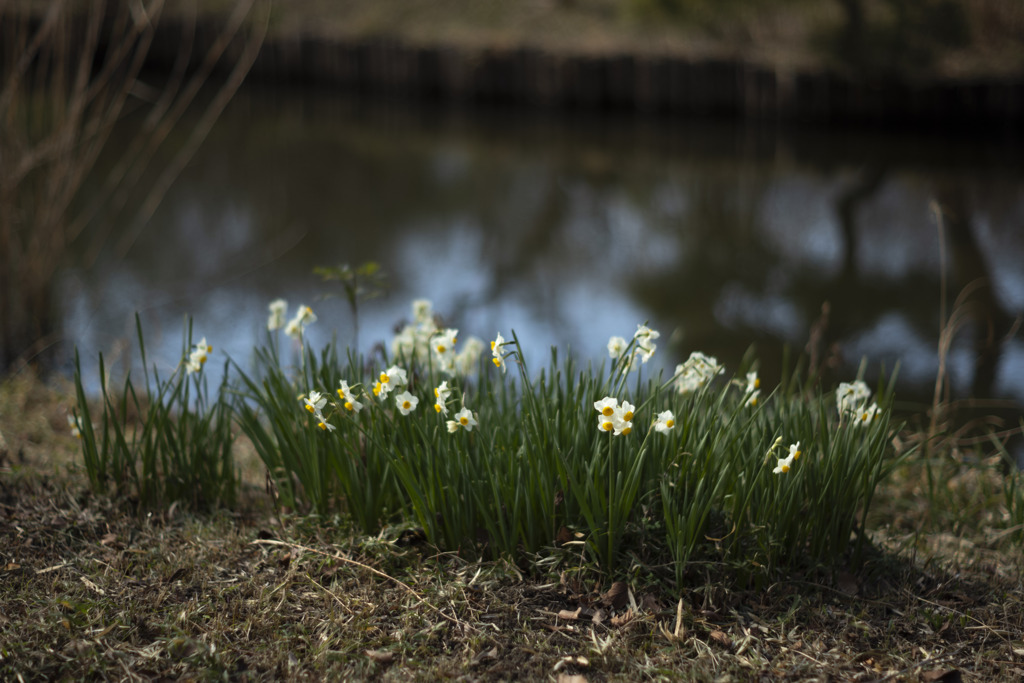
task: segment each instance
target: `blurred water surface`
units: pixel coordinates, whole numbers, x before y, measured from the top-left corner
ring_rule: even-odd
[[[353,343],[352,321],[343,300],[318,298],[339,291],[313,277],[313,266],[378,261],[388,274],[386,296],[367,303],[360,312],[360,347],[390,338],[414,298],[430,298],[448,325],[485,339],[515,329],[534,368],[546,362],[550,345],[599,361],[610,335],[628,336],[644,321],[662,332],[656,366],[671,368],[696,349],[718,356],[732,371],[753,343],[768,382],[777,379],[784,347],[813,354],[834,381],[853,377],[862,358],[869,359],[869,378],[900,361],[901,397],[927,401],[936,378],[944,268],[949,310],[965,285],[970,315],[954,341],[948,364],[954,394],[1024,400],[1024,341],[1015,326],[1024,307],[1024,151],[1020,140],[900,132],[836,131],[718,122],[436,107],[280,89],[246,89],[236,98],[148,224],[98,226],[91,237],[101,248],[85,250],[61,282],[65,334],[84,356],[87,374],[94,377],[96,353],[135,361],[133,312],[141,313],[151,359],[167,369],[180,360],[182,319],[193,315],[196,333],[245,366],[265,329],[268,302],[277,297],[312,305],[321,319],[309,331],[315,346],[331,338]],[[943,206],[941,231],[934,206]]]

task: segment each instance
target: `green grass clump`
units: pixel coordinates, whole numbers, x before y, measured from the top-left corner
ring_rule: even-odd
[[[868,401],[872,392],[861,382],[842,385],[835,396],[809,391],[796,374],[775,391],[763,396],[755,372],[726,381],[716,360],[696,352],[670,376],[644,377],[644,364],[655,352],[658,333],[642,325],[632,339],[612,338],[610,363],[580,365],[553,349],[547,367],[531,373],[514,332],[507,342],[499,333],[485,359],[483,342],[470,338],[456,354],[457,331],[439,327],[428,302],[414,303],[414,321],[397,336],[390,350],[366,359],[330,343],[317,353],[305,341],[304,328],[316,319],[307,306],[285,327],[283,302],[275,302],[267,343],[255,351],[255,366],[208,406],[204,392],[191,410],[187,378],[178,370],[143,408],[129,381],[124,388],[144,417],[130,445],[104,392],[103,436],[98,445],[86,413],[83,431],[87,469],[97,490],[124,471],[149,504],[200,490],[225,491],[231,467],[219,456],[212,470],[199,452],[226,453],[230,431],[219,428],[229,411],[262,458],[282,505],[301,512],[345,516],[364,533],[377,533],[384,525],[415,523],[435,546],[470,557],[524,559],[566,543],[583,546],[586,560],[609,575],[618,572],[627,558],[673,566],[680,582],[694,561],[727,560],[743,575],[767,576],[779,570],[858,562],[865,541],[864,524],[875,490],[898,460],[890,451],[889,392],[880,386],[881,407]],[[277,330],[282,326],[294,341],[287,357]],[[178,447],[191,435],[190,451]],[[80,411],[88,409],[80,389]]]
[[[141,324],[136,316],[136,325],[144,375],[144,385],[137,391],[129,373],[118,396],[111,395],[102,353],[99,358],[102,398],[98,420],[94,425],[91,409],[81,379],[81,367],[77,352],[75,362],[76,413],[69,418],[73,433],[80,438],[86,470],[93,490],[102,493],[115,493],[133,501],[141,511],[183,502],[195,509],[230,506],[235,502],[238,476],[232,454],[234,440],[227,365],[215,400],[211,401],[206,377],[201,370],[211,349],[204,339],[194,346],[190,322],[183,340],[183,360],[164,381],[154,365],[151,379],[148,368]]]

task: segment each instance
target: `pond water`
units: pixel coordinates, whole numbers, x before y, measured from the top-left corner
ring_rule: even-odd
[[[1024,339],[1015,329],[1024,305],[1024,149],[1020,140],[753,126],[728,122],[453,108],[355,99],[323,92],[247,89],[240,92],[146,226],[114,226],[65,273],[62,282],[64,333],[82,352],[86,373],[95,378],[95,354],[133,359],[134,311],[140,312],[151,358],[166,368],[180,360],[182,319],[192,315],[196,334],[245,365],[265,330],[268,302],[278,297],[312,305],[321,319],[308,330],[315,346],[332,337],[354,343],[352,320],[344,300],[317,298],[335,290],[312,275],[313,266],[378,261],[387,273],[386,296],[365,303],[359,315],[361,348],[389,338],[415,298],[430,298],[448,325],[484,339],[515,330],[533,367],[546,363],[551,344],[599,361],[610,335],[630,336],[642,321],[660,330],[659,367],[672,367],[697,349],[716,356],[732,370],[753,343],[768,382],[778,378],[784,345],[801,354],[812,343],[832,382],[852,378],[866,356],[870,378],[900,362],[900,396],[909,401],[929,401],[937,372],[943,281],[948,292],[947,315],[961,289],[973,282],[964,329],[955,337],[948,360],[953,394],[1024,400]],[[940,228],[934,202],[944,206]]]

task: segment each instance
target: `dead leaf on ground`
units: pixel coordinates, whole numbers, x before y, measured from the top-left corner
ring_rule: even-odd
[[[612,617],[611,624],[614,627],[621,627],[626,625],[632,621],[636,615],[631,609],[625,612],[625,613]]]
[[[628,588],[626,582],[618,581],[613,583],[609,590],[602,596],[602,603],[615,609],[621,609],[628,603]]]
[[[380,650],[366,650],[365,652],[366,656],[376,663],[384,665],[391,664],[394,660],[394,655],[392,652]]]
[[[652,593],[647,593],[642,598],[640,604],[642,609],[646,612],[656,614],[662,611],[663,607],[656,597]]]
[[[719,630],[710,631],[709,638],[726,648],[731,648],[732,645],[731,640],[727,634]]]
[[[567,620],[575,620],[579,618],[582,608],[578,608],[575,610],[567,610],[563,609],[558,613],[557,618]]]

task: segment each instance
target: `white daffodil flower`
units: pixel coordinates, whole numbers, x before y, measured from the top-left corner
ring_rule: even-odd
[[[626,340],[620,336],[613,336],[608,340],[607,348],[610,358],[617,359],[623,354],[627,346]]]
[[[284,326],[288,305],[286,300],[280,298],[271,302],[268,307],[270,313],[268,318],[267,327],[268,331],[274,331]]]
[[[671,410],[667,410],[658,414],[658,415],[654,423],[654,430],[665,435],[675,427],[675,417]]]
[[[454,419],[447,422],[448,431],[453,433],[461,428],[467,431],[471,431],[478,423],[473,413],[468,408],[463,408],[454,415]]]
[[[418,406],[419,399],[407,391],[405,391],[395,396],[395,401],[402,415],[408,415]]]

